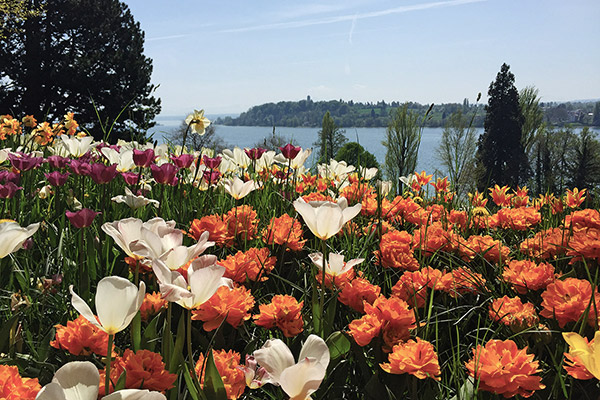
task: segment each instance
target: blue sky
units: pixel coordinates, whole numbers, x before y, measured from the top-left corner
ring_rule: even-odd
[[[271,1],[125,0],[146,35],[145,54],[153,59],[153,84],[161,84],[156,94],[162,99],[163,115],[183,115],[195,109],[205,109],[207,114],[238,113],[261,103],[304,99],[308,94],[315,100],[341,99],[359,101],[416,101],[422,103],[462,102],[465,97],[473,102],[480,91],[485,102],[488,88],[505,61],[515,75],[517,88],[533,85],[538,88],[543,101],[559,101],[600,98],[600,1],[596,0],[405,0]]]

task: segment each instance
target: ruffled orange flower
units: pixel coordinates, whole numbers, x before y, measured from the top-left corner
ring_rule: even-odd
[[[378,205],[377,197],[375,193],[371,193],[364,196],[361,200],[361,215],[368,216],[373,216],[377,213]]]
[[[570,248],[566,254],[574,257],[570,262],[572,264],[578,261],[585,259],[589,261],[594,260],[600,263],[600,229],[594,228],[588,228],[590,229],[581,230],[574,233],[569,243]]]
[[[420,224],[423,218],[421,211],[423,211],[422,207],[418,204],[411,198],[402,198],[398,204],[398,215],[402,217],[406,221],[416,224]]]
[[[245,375],[240,364],[240,354],[231,350],[227,351],[223,350],[213,350],[213,358],[218,372],[223,382],[227,395],[227,399],[234,400],[239,398],[243,393],[246,387]],[[195,366],[195,371],[200,380],[201,385],[203,386],[205,369],[204,354],[200,354],[199,358]]]
[[[499,340],[491,340],[484,346],[479,345],[473,351],[474,358],[466,363],[469,375],[479,382],[479,389],[503,395],[506,399],[517,395],[529,398],[534,392],[546,388],[541,382],[541,377],[535,374],[540,373],[538,361],[534,361],[534,354],[527,354],[527,348],[519,349],[514,341],[510,340],[503,341]]]
[[[76,356],[88,356],[94,354],[106,356],[108,347],[108,334],[92,324],[80,314],[74,321],[68,321],[66,326],[60,325],[55,325],[56,331],[55,340],[51,341],[50,345],[55,348],[65,350]]]
[[[383,322],[375,315],[366,314],[359,319],[354,320],[348,325],[349,334],[359,346],[363,347],[367,345],[372,341],[374,337],[379,336]]]
[[[159,292],[153,292],[152,294],[148,293],[145,294],[144,300],[140,308],[141,317],[142,321],[146,322],[158,314],[163,308],[167,306],[167,300],[163,299]]]
[[[466,267],[460,267],[452,271],[443,275],[439,285],[442,290],[448,293],[453,297],[457,297],[460,295],[468,293],[475,293],[484,291],[486,282],[482,275],[475,272]]]
[[[227,238],[228,226],[221,215],[210,215],[202,217],[201,219],[194,219],[190,226],[189,235],[198,241],[202,233],[206,231],[209,231],[209,241],[213,241],[216,245],[221,246],[225,245]]]
[[[317,201],[326,201],[335,202],[335,201],[331,196],[321,193],[317,192],[313,192],[303,196],[302,197],[306,202]]]
[[[575,349],[570,346],[568,353],[564,353],[565,359],[563,367],[566,371],[568,375],[580,380],[586,380],[593,379],[594,375],[590,373],[583,363],[580,357],[570,353]],[[588,342],[587,338],[583,336],[583,340],[590,345],[594,344],[594,339]]]
[[[528,290],[536,290],[545,289],[548,285],[554,281],[554,275],[555,269],[551,264],[545,263],[536,264],[535,262],[527,260],[511,260],[505,268],[502,276],[505,281],[510,283],[515,291],[520,294],[526,294]]]
[[[586,228],[591,228],[600,229],[600,211],[593,209],[585,209],[583,210],[575,211],[569,215],[565,216],[565,228],[571,228],[575,231],[580,230]]]
[[[534,236],[523,241],[520,246],[520,251],[530,257],[538,259],[549,259],[561,254],[565,254],[570,237],[567,231],[560,228],[551,228],[537,233]]]
[[[535,311],[535,306],[531,303],[527,302],[523,304],[519,297],[511,298],[507,296],[503,296],[492,301],[489,308],[489,315],[491,319],[495,321],[511,327],[516,332],[520,331],[527,328],[537,326],[539,319]]]
[[[369,184],[361,182],[356,181],[350,185],[346,186],[340,190],[339,195],[341,197],[345,197],[347,200],[349,205],[353,205],[362,201],[366,197],[374,197],[376,196],[373,188]]]
[[[0,399],[5,400],[34,400],[41,388],[37,378],[22,378],[19,373],[18,366],[0,365]]]
[[[165,365],[160,354],[147,350],[139,350],[135,353],[127,348],[122,356],[117,358],[111,363],[110,378],[111,394],[114,390],[114,386],[123,372],[126,373],[125,389],[147,389],[151,391],[155,391],[164,392],[174,386],[177,375],[169,373],[165,368]],[[100,370],[100,380],[99,395],[105,395],[105,370]]]
[[[380,242],[379,250],[375,252],[377,264],[386,267],[402,269],[413,271],[419,269],[419,264],[413,254],[412,243],[413,245],[413,237],[405,231],[397,231],[393,230],[383,235]]]
[[[413,241],[415,249],[420,249],[425,256],[429,256],[439,251],[448,251],[452,250],[454,240],[450,239],[455,235],[443,227],[441,222],[435,222],[429,225],[423,225],[418,229],[413,232]]]
[[[432,344],[417,337],[416,341],[412,340],[395,345],[392,351],[389,355],[389,363],[380,363],[380,367],[385,371],[392,374],[402,374],[407,373],[413,375],[419,379],[431,378],[439,381],[441,373],[437,354]]]
[[[448,222],[459,229],[462,230],[466,229],[468,226],[468,215],[466,211],[453,210],[452,209],[448,215]]]
[[[527,230],[541,222],[541,215],[538,210],[532,207],[522,207],[513,209],[506,208],[500,210],[489,219],[489,226],[493,228],[510,229],[520,231]]]
[[[227,244],[232,245],[236,238],[243,242],[246,241],[253,240],[256,236],[259,222],[256,211],[249,205],[242,205],[232,209],[225,215],[224,220],[227,225]]]
[[[409,330],[414,329],[416,321],[414,312],[410,309],[408,304],[403,300],[396,297],[391,297],[388,299],[383,296],[379,296],[372,305],[365,303],[364,307],[366,314],[376,316],[382,323],[382,333],[384,344],[382,347],[384,351],[388,352],[392,350],[393,346],[402,341],[407,340],[410,336]]]
[[[586,311],[588,311],[587,320],[590,325],[594,327],[600,313],[600,294],[597,289],[594,289],[594,302],[592,302],[592,287],[589,281],[575,278],[567,278],[564,280],[557,280],[547,286],[546,290],[541,295],[543,300],[541,305],[543,309],[539,314],[546,318],[555,318],[562,329],[568,322],[576,322],[580,320]]]
[[[287,214],[283,214],[280,218],[272,218],[267,228],[263,230],[262,235],[263,242],[270,245],[275,244],[285,246],[289,249],[295,251],[301,251],[306,241],[303,237],[303,232],[301,223]]]
[[[219,327],[224,320],[236,329],[245,321],[251,318],[249,311],[255,304],[254,298],[249,290],[242,286],[230,290],[228,287],[222,286],[217,291],[209,300],[201,305],[196,309],[192,310],[192,320],[199,320],[204,321],[203,328],[206,331],[211,331]]]
[[[407,271],[403,274],[392,288],[392,295],[405,301],[412,307],[420,308],[425,306],[428,294],[429,277],[425,274],[423,274],[420,270],[413,272]]]
[[[379,297],[381,290],[379,286],[371,284],[369,281],[361,277],[357,277],[344,285],[341,291],[338,295],[338,300],[342,303],[361,313],[364,313],[364,303],[372,304]]]
[[[287,295],[275,295],[270,304],[263,304],[259,305],[260,314],[254,316],[253,318],[256,325],[269,329],[275,327],[279,328],[283,333],[285,337],[294,337],[303,331],[303,324],[302,313],[303,301],[299,303],[294,297]]]
[[[238,251],[235,255],[231,255],[224,259],[217,262],[226,268],[224,277],[229,278],[238,283],[244,283],[247,279],[251,281],[259,280],[263,281],[268,279],[267,275],[273,270],[276,262],[276,257],[270,256],[270,252],[268,248],[250,248],[247,252]]]
[[[473,260],[478,255],[482,257],[489,262],[496,263],[504,262],[508,261],[510,250],[508,247],[503,245],[499,240],[495,240],[490,236],[471,235],[466,242],[459,242],[458,249],[459,253],[463,260],[467,262]]]

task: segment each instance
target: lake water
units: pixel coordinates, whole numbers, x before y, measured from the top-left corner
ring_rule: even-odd
[[[216,135],[222,138],[230,148],[237,146],[241,148],[252,147],[263,139],[272,135],[272,127],[232,126],[215,125]],[[382,166],[385,160],[386,148],[381,144],[385,137],[386,128],[345,128],[347,140],[357,142],[376,157]],[[431,174],[441,167],[435,155],[444,128],[424,128],[418,158],[417,171],[424,170]],[[314,148],[313,144],[317,141],[319,128],[310,128],[302,127],[292,128],[282,127],[275,130],[277,134],[291,140],[303,148]],[[164,136],[169,134],[173,130],[180,126],[181,120],[168,120],[164,119],[159,121],[160,124],[149,131],[154,134],[155,139],[160,143],[164,141]],[[307,161],[306,166],[312,166],[314,162],[312,155]]]

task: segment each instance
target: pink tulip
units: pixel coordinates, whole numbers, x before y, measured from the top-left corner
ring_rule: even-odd
[[[147,149],[143,151],[135,149],[133,151],[133,160],[136,166],[140,167],[144,167],[146,168],[150,166],[154,162],[155,158],[155,154],[153,149]]]
[[[117,164],[113,164],[109,166],[99,163],[91,164],[91,169],[89,175],[95,183],[100,184],[105,184],[110,182],[116,177],[117,173]]]
[[[16,185],[15,183],[11,182],[7,182],[6,184],[2,185],[0,185],[0,198],[11,198],[15,195],[18,190],[22,190],[23,188]]]
[[[204,164],[205,164],[207,168],[214,169],[218,168],[221,162],[222,158],[218,156],[213,158],[209,158],[209,157],[205,155],[203,158]]]
[[[153,177],[157,183],[175,185],[177,181],[176,178],[177,168],[174,164],[166,163],[160,166],[153,164],[152,163],[151,168]]]
[[[291,144],[288,144],[280,148],[284,157],[290,160],[294,159],[298,154],[301,150],[301,147],[296,147]]]
[[[46,178],[51,185],[56,187],[64,185],[67,181],[69,176],[70,176],[70,173],[64,173],[64,174],[57,171],[53,171],[53,172],[44,174]]]
[[[77,228],[82,228],[89,227],[92,223],[96,215],[101,214],[98,212],[96,212],[90,209],[85,208],[76,212],[66,211],[66,215],[70,222]]]

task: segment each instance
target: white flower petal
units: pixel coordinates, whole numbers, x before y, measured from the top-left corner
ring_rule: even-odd
[[[294,365],[294,358],[290,350],[284,342],[279,339],[271,339],[266,342],[261,349],[254,351],[253,355],[260,366],[264,368],[269,373],[271,381],[279,384],[280,376],[284,370]]]
[[[69,289],[72,296],[71,302],[74,308],[85,318],[91,323],[100,329],[105,330],[97,320],[94,314],[88,304],[79,296],[73,291],[73,285],[69,285]]]
[[[166,400],[166,397],[162,393],[154,391],[150,391],[146,389],[123,389],[103,397],[102,400]]]
[[[280,377],[280,384],[285,393],[293,399],[306,399],[318,389],[326,373],[326,368],[316,360],[311,358],[304,358],[297,364],[290,367],[283,371]]]
[[[139,289],[127,279],[116,276],[112,276],[101,279],[98,284],[95,299],[96,308],[99,320],[105,331],[110,334],[114,334],[126,328],[134,317],[141,305],[145,292],[145,286],[144,282],[140,282]]]

